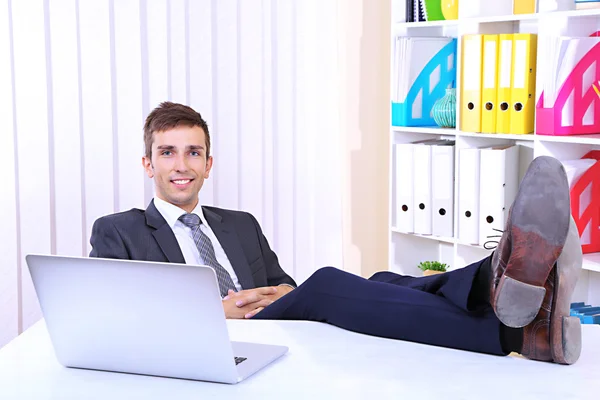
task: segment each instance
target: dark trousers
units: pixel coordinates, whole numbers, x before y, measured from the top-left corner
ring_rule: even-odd
[[[323,322],[358,333],[497,355],[506,355],[502,348],[500,338],[500,323],[489,304],[489,299],[473,300],[480,298],[474,291],[481,290],[474,283],[479,267],[490,259],[485,259],[466,267],[442,274],[425,277],[409,277],[387,272],[380,272],[367,279],[330,267],[320,268],[301,285],[256,315],[254,319],[305,320]]]

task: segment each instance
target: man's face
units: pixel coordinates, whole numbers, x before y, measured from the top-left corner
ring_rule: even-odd
[[[203,184],[204,180],[208,178],[212,165],[212,157],[206,158],[206,148],[205,133],[201,127],[179,126],[168,130],[154,133],[151,159],[143,157],[143,165],[148,176],[154,179],[156,194],[159,198],[190,212],[196,207],[198,200],[198,194]]]

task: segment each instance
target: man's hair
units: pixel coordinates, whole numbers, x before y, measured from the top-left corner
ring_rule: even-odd
[[[144,135],[145,153],[146,157],[151,158],[152,154],[152,150],[153,136],[155,132],[162,132],[182,125],[190,127],[199,126],[205,133],[206,154],[207,160],[210,155],[210,137],[208,127],[206,121],[202,118],[200,114],[188,106],[171,102],[163,102],[151,112],[146,119],[144,126]]]

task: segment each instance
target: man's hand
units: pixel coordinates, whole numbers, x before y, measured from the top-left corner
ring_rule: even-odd
[[[265,287],[243,290],[239,292],[229,290],[228,294],[223,300],[223,304],[226,316],[226,318],[251,318],[263,309],[292,290],[289,286]]]
[[[260,288],[244,290],[237,292],[229,290],[228,294],[223,300],[223,304],[225,312],[227,318],[237,319],[250,318],[274,301],[273,297],[277,292],[277,287],[262,287]]]

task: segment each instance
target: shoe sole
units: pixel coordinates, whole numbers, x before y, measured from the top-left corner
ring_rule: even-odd
[[[562,251],[569,230],[570,200],[568,181],[562,164],[554,158],[542,156],[534,159],[521,183],[510,213],[511,252],[505,271],[498,284],[494,301],[496,314],[501,322],[507,326],[517,328],[526,326],[533,321],[538,313],[545,295],[544,285],[549,274]]]
[[[569,365],[575,363],[580,357],[582,345],[581,334],[581,323],[579,318],[570,316],[570,310],[571,298],[577,282],[582,265],[582,251],[578,231],[575,223],[571,217],[569,231],[564,248],[556,264],[556,275],[552,308],[550,319],[550,348],[554,362]]]
[[[575,363],[579,358],[581,353],[582,345],[581,337],[582,333],[580,320],[576,317],[564,317],[560,319],[560,330],[561,342],[560,347],[553,343],[552,348],[553,358],[555,363],[570,365]]]

